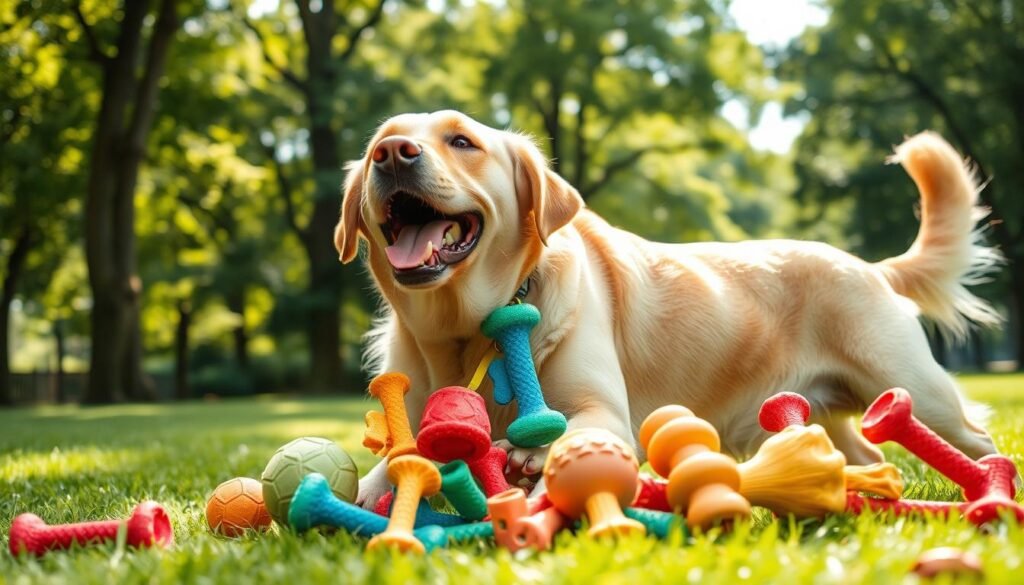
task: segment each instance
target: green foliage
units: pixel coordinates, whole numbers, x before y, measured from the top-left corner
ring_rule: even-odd
[[[140,583],[144,582],[205,583],[265,582],[285,579],[296,582],[330,582],[342,576],[346,583],[425,583],[482,581],[493,583],[735,583],[904,583],[918,553],[937,546],[956,546],[980,555],[988,584],[1017,584],[1024,555],[1024,529],[1016,525],[985,534],[960,520],[896,520],[868,515],[858,518],[834,516],[823,521],[775,519],[760,510],[752,527],[742,526],[729,536],[716,532],[684,539],[677,533],[664,542],[641,538],[597,542],[584,535],[560,534],[553,552],[516,554],[475,543],[422,556],[364,552],[365,541],[340,533],[299,535],[277,528],[267,534],[231,540],[210,535],[203,517],[205,500],[214,487],[231,476],[258,477],[278,447],[300,436],[322,436],[338,442],[364,473],[378,460],[360,445],[366,401],[258,399],[160,406],[134,405],[95,408],[53,407],[0,413],[0,544],[6,550],[6,535],[13,515],[30,510],[52,523],[127,516],[136,502],[150,497],[168,506],[175,532],[175,545],[169,550],[118,551],[112,546],[52,554],[39,561],[0,555],[0,579],[13,583]],[[990,401],[995,408],[992,430],[999,447],[1020,465],[1024,462],[1024,437],[1018,423],[1024,412],[1021,375],[973,377],[962,379],[972,397]],[[957,488],[900,449],[886,447],[886,455],[904,471],[912,497],[942,499],[957,497]]]

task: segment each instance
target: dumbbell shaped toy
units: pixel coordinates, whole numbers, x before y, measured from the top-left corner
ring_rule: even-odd
[[[639,433],[639,440],[647,452],[649,462],[656,473],[667,478],[666,499],[674,510],[682,511],[686,517],[688,526],[706,528],[717,522],[749,518],[751,511],[750,503],[739,493],[740,475],[737,463],[732,458],[720,453],[720,440],[717,432],[711,424],[697,417],[687,408],[677,405],[668,405],[655,410],[644,420]]]
[[[25,553],[41,556],[51,550],[66,549],[76,544],[83,546],[97,543],[114,541],[123,525],[126,529],[126,544],[131,547],[170,546],[173,542],[173,530],[168,516],[162,506],[155,502],[145,501],[136,506],[131,516],[125,520],[115,520],[56,525],[50,526],[34,514],[27,513],[17,516],[12,523],[9,534],[9,549],[14,556]]]
[[[481,325],[483,334],[498,342],[505,357],[493,360],[488,370],[494,386],[494,400],[500,404],[508,404],[513,398],[517,401],[518,416],[507,428],[508,440],[514,445],[521,447],[537,447],[551,443],[566,431],[567,423],[563,414],[548,407],[544,401],[529,345],[529,332],[540,321],[540,313],[533,305],[522,303],[501,307],[489,315]]]
[[[326,478],[319,473],[311,473],[302,480],[291,502],[288,514],[289,526],[301,533],[318,526],[341,528],[354,535],[368,537],[382,534],[388,529],[389,519],[337,498],[333,493]],[[423,526],[412,531],[412,535],[420,544],[424,552],[451,542],[461,542],[475,538],[490,538],[493,534],[490,523],[474,523],[451,527],[443,527],[435,525]]]
[[[1014,479],[1018,472],[1012,461],[1002,455],[987,455],[975,461],[941,438],[912,414],[913,403],[910,394],[903,388],[893,388],[880,395],[868,409],[862,420],[862,434],[875,444],[893,440],[962,487],[967,504],[963,510],[965,518],[977,526],[997,519],[1005,511],[1019,522],[1024,522],[1024,508],[1013,499],[1015,494]]]

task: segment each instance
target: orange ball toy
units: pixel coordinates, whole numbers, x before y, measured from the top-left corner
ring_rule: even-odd
[[[248,529],[263,531],[267,530],[271,523],[271,518],[264,503],[262,483],[252,478],[240,477],[228,480],[217,486],[207,501],[206,512],[206,520],[211,531],[229,537],[236,537],[242,535]]]

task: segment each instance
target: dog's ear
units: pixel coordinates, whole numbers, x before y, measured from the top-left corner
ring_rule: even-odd
[[[546,245],[550,235],[571,221],[584,205],[583,199],[575,188],[560,176],[549,168],[547,162],[535,144],[526,137],[516,136],[511,148],[515,169],[517,198],[533,213],[537,231],[542,242]]]
[[[363,160],[351,161],[345,165],[347,173],[344,184],[342,205],[340,219],[336,227],[334,236],[336,248],[340,255],[341,263],[349,263],[355,258],[358,252],[359,237],[368,237],[364,232],[365,224],[362,218],[361,207],[363,195]]]

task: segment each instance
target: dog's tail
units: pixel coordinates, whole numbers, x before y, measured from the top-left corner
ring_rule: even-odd
[[[901,163],[918,187],[921,195],[921,225],[918,235],[908,251],[899,256],[883,260],[878,265],[896,292],[913,300],[924,314],[957,339],[965,338],[972,322],[981,325],[996,325],[1002,320],[993,307],[967,290],[966,286],[986,282],[986,276],[1002,263],[1002,256],[997,250],[983,245],[983,228],[975,229],[974,225],[988,214],[988,210],[978,205],[979,186],[972,170],[949,144],[935,133],[925,132],[908,139],[896,149],[891,161]]]

